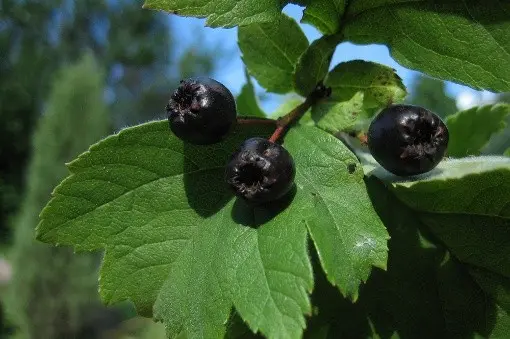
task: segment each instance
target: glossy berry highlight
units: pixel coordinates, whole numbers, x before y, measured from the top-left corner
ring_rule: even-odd
[[[199,77],[182,80],[179,86],[172,95],[170,100],[166,107],[170,128],[175,135],[186,142],[194,144],[211,144],[221,141],[228,132],[233,124],[236,120],[236,107],[235,100],[231,92],[221,83],[213,79],[205,77]]]
[[[407,176],[421,174],[432,170],[443,158],[446,151],[449,139],[449,132],[443,121],[435,114],[424,108],[411,105],[393,105],[380,112],[370,125],[368,133],[368,143],[370,151],[379,164],[387,170],[399,176]]]
[[[256,137],[246,140],[232,156],[231,161],[227,164],[225,174],[227,183],[233,190],[235,194],[249,202],[257,204],[261,204],[273,201],[281,198],[289,192],[294,185],[293,181],[295,176],[295,165],[291,155],[287,150],[280,145],[263,138]]]

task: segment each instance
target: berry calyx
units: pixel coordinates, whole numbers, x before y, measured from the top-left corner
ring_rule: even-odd
[[[405,176],[421,174],[429,171],[436,167],[443,157],[446,151],[449,139],[449,132],[443,121],[435,114],[424,108],[411,105],[393,105],[380,112],[370,125],[368,133],[368,143],[370,151],[375,159],[387,170],[399,176]]]
[[[232,125],[236,119],[236,107],[235,100],[231,92],[221,83],[213,79],[205,77],[199,77],[182,80],[179,86],[172,95],[170,100],[166,107],[170,128],[176,136],[185,141],[194,144],[210,144],[218,142],[228,133]]]
[[[252,203],[261,204],[276,200],[282,197],[292,189],[295,175],[295,166],[292,157],[288,151],[280,145],[263,138],[254,137],[244,141],[240,148],[233,154],[229,163],[227,164],[225,173],[226,181],[233,190],[236,195]]]

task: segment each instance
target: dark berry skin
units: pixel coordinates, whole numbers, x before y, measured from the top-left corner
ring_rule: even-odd
[[[222,84],[215,80],[204,77],[185,79],[181,81],[180,85],[175,91],[166,107],[170,128],[175,135],[186,142],[194,144],[211,144],[221,141],[229,131],[232,125],[236,120],[236,107],[235,100],[231,92]]]
[[[263,138],[256,137],[244,141],[240,147],[233,155],[226,167],[226,181],[233,190],[235,194],[249,202],[256,204],[261,204],[273,201],[282,197],[292,189],[295,175],[295,167],[293,159],[289,152],[280,145]]]
[[[407,176],[425,173],[435,168],[444,156],[449,140],[449,132],[443,121],[435,114],[421,107],[410,105],[393,105],[380,112],[370,125],[368,133],[368,143],[370,151],[379,164],[387,170],[399,176]]]

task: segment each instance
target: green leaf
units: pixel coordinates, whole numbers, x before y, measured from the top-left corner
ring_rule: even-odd
[[[345,37],[352,42],[363,44],[378,43],[387,44],[393,57],[404,67],[418,70],[438,78],[462,83],[477,89],[489,89],[495,91],[510,91],[510,85],[510,16],[510,3],[498,0],[489,0],[481,2],[477,0],[451,1],[414,1],[402,0],[368,1],[356,0],[351,3],[346,14]]]
[[[504,152],[505,157],[506,156],[509,156],[510,158],[510,148],[508,149]]]
[[[377,178],[366,178],[368,192],[377,212],[390,234],[388,268],[386,272],[375,270],[367,283],[366,287],[362,289],[359,302],[369,311],[370,317],[381,338],[388,338],[396,331],[397,337],[406,338],[439,338],[444,337],[445,330],[443,317],[441,315],[441,305],[438,298],[435,272],[444,254],[444,249],[432,243],[426,229],[417,216],[417,212],[411,209],[399,200]]]
[[[444,161],[433,171],[419,176],[403,178],[392,175],[378,167],[373,159],[365,153],[358,151],[358,155],[362,160],[368,175],[374,175],[384,180],[392,189],[399,199],[418,211],[426,212],[420,218],[432,231],[436,237],[442,241],[460,261],[490,270],[508,277],[510,273],[510,260],[507,254],[510,249],[505,241],[510,238],[510,206],[508,193],[510,189],[510,159],[503,157],[483,157]]]
[[[308,40],[296,21],[285,15],[281,15],[278,20],[268,23],[254,24],[238,28],[238,43],[243,55],[243,59],[248,69],[249,73],[255,77],[260,84],[270,92],[281,93],[286,93],[293,90],[293,82],[294,70],[300,56],[308,48]]]
[[[317,307],[316,315],[310,319],[307,331],[318,332],[326,330],[329,332],[328,338],[443,338],[445,333],[444,321],[441,312],[441,305],[438,297],[435,272],[445,251],[436,247],[425,239],[422,232],[423,226],[416,217],[416,213],[397,199],[393,195],[378,179],[372,177],[366,180],[367,188],[375,209],[386,227],[391,237],[388,243],[389,253],[387,272],[375,268],[366,284],[361,289],[358,301],[354,304],[340,297],[338,293],[327,284],[321,274],[316,274],[316,287],[312,296],[313,305]]]
[[[372,338],[507,338],[510,322],[510,318],[492,294],[486,295],[470,276],[472,268],[460,264],[454,259],[446,255],[446,251],[442,245],[435,244],[426,226],[420,219],[421,213],[411,209],[398,199],[375,177],[366,178],[367,188],[375,209],[390,233],[388,267],[386,272],[375,268],[366,285],[361,288],[359,300],[354,304],[348,303],[337,295],[325,282],[320,273],[316,278],[316,287],[312,296],[313,303],[317,308],[314,317],[310,320],[308,328],[311,333],[331,338],[341,337]],[[498,295],[502,296],[502,290],[498,290]]]
[[[469,273],[473,276],[475,280],[488,296],[496,302],[497,306],[495,311],[492,315],[492,319],[495,323],[494,327],[489,338],[506,338],[510,332],[510,279],[504,277],[495,273],[479,268],[470,268]]]
[[[364,92],[364,107],[367,109],[382,108],[394,103],[398,103],[403,101],[407,94],[406,89],[400,77],[396,74],[394,69],[381,64],[359,60],[355,60],[347,62],[340,63],[329,73],[325,85],[332,88],[332,94],[331,99],[335,101],[342,102],[350,100],[357,92]]]
[[[376,63],[356,60],[338,64],[328,75],[325,84],[333,89],[331,97],[318,103],[312,108],[313,117],[319,127],[333,133],[341,131],[348,131],[355,128],[361,129],[378,110],[390,104],[403,101],[407,93],[401,79],[392,68]]]
[[[312,299],[314,307],[314,315],[309,319],[304,337],[306,339],[348,338],[378,338],[376,332],[371,328],[369,316],[359,300],[355,303],[341,296],[340,292],[328,282],[327,278],[322,271],[319,262],[314,267],[316,286],[312,295]],[[319,260],[317,258],[314,263]],[[369,285],[372,278],[368,282]]]
[[[239,114],[243,116],[264,117],[266,116],[264,112],[261,109],[258,102],[254,87],[250,77],[246,72],[246,84],[242,87],[241,92],[236,99],[238,115]]]
[[[101,293],[104,300],[109,303],[128,298],[145,314],[149,314],[156,297],[155,317],[164,321],[169,335],[173,337],[183,332],[187,338],[220,338],[225,331],[224,324],[234,304],[253,329],[274,336],[298,336],[304,325],[303,313],[308,312],[309,304],[307,294],[311,289],[313,281],[307,254],[307,232],[304,223],[287,222],[285,215],[300,215],[288,209],[276,218],[265,210],[255,208],[240,214],[255,218],[252,222],[265,223],[263,227],[256,228],[245,224],[236,213],[240,208],[223,182],[224,165],[237,145],[252,134],[267,135],[270,129],[256,129],[238,126],[229,139],[213,146],[195,146],[184,144],[169,133],[165,122],[155,122],[129,129],[98,144],[69,166],[73,174],[56,190],[55,197],[43,213],[43,219],[39,227],[39,239],[53,243],[72,244],[81,249],[106,248],[106,259],[101,271]]]
[[[223,176],[223,168],[232,151],[250,134],[245,127],[237,127],[228,141],[212,146],[195,146],[184,144],[170,133],[164,120],[129,128],[96,144],[69,165],[71,175],[56,188],[52,199],[42,213],[37,231],[39,240],[56,244],[72,245],[79,250],[106,249],[100,280],[100,293],[104,302],[110,304],[130,298],[141,314],[152,314],[152,306],[171,267],[192,237],[197,226],[223,206],[232,195],[224,189],[222,182],[210,178]],[[270,134],[269,130],[257,129],[262,133]]]
[[[461,157],[471,155],[478,155],[482,149],[489,141],[492,135],[504,129],[506,125],[505,119],[510,113],[510,105],[506,104],[496,104],[476,107],[448,116],[446,121],[450,137],[448,147],[448,155],[454,157]]]
[[[510,114],[506,120],[506,128],[500,132],[492,136],[490,141],[486,144],[481,152],[483,154],[493,155],[491,154],[499,155],[504,155],[507,150],[510,146]],[[510,103],[510,100],[506,100],[506,103]],[[503,100],[506,97],[502,96]]]
[[[267,209],[250,207],[239,201],[233,201],[223,209],[205,221],[188,247],[189,251],[181,255],[177,263],[172,270],[156,302],[155,309],[156,316],[164,320],[171,332],[176,334],[183,322],[189,337],[212,338],[220,338],[224,331],[224,323],[232,301],[241,316],[246,320],[253,331],[260,331],[270,337],[299,337],[304,327],[303,313],[310,313],[310,306],[307,293],[311,291],[313,280],[306,247],[307,243],[306,227],[298,219],[299,215],[291,206],[277,217]],[[207,324],[214,324],[214,328],[208,329]]]
[[[192,237],[184,239],[185,244],[182,250],[172,263],[169,273],[161,289],[154,306],[154,316],[156,320],[163,321],[169,337],[174,337],[183,332],[185,338],[223,338],[226,329],[224,325],[229,316],[232,304],[228,297],[228,291],[222,291],[223,268],[220,261],[224,251],[228,251],[223,241],[233,230],[226,216],[227,212],[223,210],[208,219],[204,219],[201,225],[194,225],[195,230]]]
[[[426,0],[351,0],[349,6],[348,16],[354,16],[367,11],[380,7],[388,6],[413,2],[428,1]]]
[[[508,337],[508,333],[510,333],[510,313],[504,311],[501,307],[497,306],[494,313],[492,315],[492,319],[491,319],[494,323],[494,325],[489,338],[499,339],[503,339]]]
[[[314,0],[309,3],[306,8],[303,15],[302,22],[313,25],[320,30],[323,34],[330,35],[338,32],[340,28],[341,19],[344,13],[346,4],[346,0]]]
[[[160,10],[174,14],[185,16],[191,16],[201,18],[207,17],[206,25],[213,27],[231,27],[239,25],[246,25],[277,20],[280,15],[281,9],[281,5],[279,0],[228,0],[219,2],[212,0],[197,0],[193,1],[185,0],[145,0],[144,8]]]
[[[316,128],[301,127],[291,130],[287,136],[285,146],[293,155],[297,165],[296,190],[287,199],[266,207],[251,206],[233,197],[223,181],[224,165],[241,142],[250,136],[271,134],[271,127],[237,126],[226,140],[215,145],[199,146],[185,144],[170,133],[166,121],[158,121],[127,129],[96,144],[69,165],[71,175],[55,189],[52,199],[42,213],[37,232],[38,239],[49,243],[74,246],[78,250],[106,249],[100,276],[100,293],[106,304],[131,299],[141,314],[150,315],[154,304],[154,318],[164,321],[169,337],[183,336],[189,338],[222,338],[233,306],[253,332],[258,331],[269,337],[300,337],[305,326],[304,314],[312,312],[308,295],[314,285],[308,253],[308,231],[312,235],[330,279],[349,295],[355,295],[360,282],[368,277],[372,266],[385,267],[387,234],[372,208],[363,184],[363,174],[353,155],[337,140]]]
[[[277,215],[269,213],[263,209],[251,207],[237,200],[232,211],[235,221],[243,225],[243,230],[223,239],[224,246],[228,248],[225,269],[230,279],[225,282],[230,287],[235,306],[240,315],[246,320],[253,331],[260,330],[266,337],[300,337],[305,326],[304,314],[310,314],[311,308],[308,296],[313,286],[313,278],[307,250],[307,230],[300,212],[308,203],[308,197],[299,191],[289,207],[283,212]],[[266,284],[253,284],[261,280]],[[282,260],[282,256],[286,256],[287,260]],[[262,225],[258,230],[254,228]]]
[[[510,192],[510,159],[502,157],[478,157],[459,160],[443,161],[434,172],[418,181],[395,183],[396,194],[410,205],[419,210],[440,213],[462,213],[506,217],[510,217],[509,190]]]
[[[312,108],[312,117],[317,126],[331,133],[353,129],[361,118],[367,118],[363,110],[363,100],[364,96],[362,92],[358,92],[348,101],[340,102],[336,102],[332,100],[328,100]]]
[[[510,238],[510,219],[464,214],[437,214],[425,214],[420,218],[431,230],[436,237],[441,240],[460,261],[469,264],[487,269],[502,275],[508,278],[510,277],[510,257],[508,253],[510,249],[508,242]]]
[[[189,338],[208,337],[220,337],[224,330],[224,324],[233,303],[242,308],[243,303],[252,304],[250,300],[237,301],[233,288],[246,292],[259,288],[257,297],[272,293],[266,309],[258,309],[255,318],[262,322],[261,329],[265,334],[279,331],[296,333],[296,327],[304,324],[301,308],[308,306],[307,291],[311,290],[312,280],[311,269],[307,266],[306,227],[301,223],[301,232],[292,222],[292,233],[277,224],[287,219],[275,219],[258,229],[246,227],[232,220],[231,194],[223,182],[224,165],[235,148],[250,135],[256,134],[268,135],[271,128],[255,129],[240,125],[226,142],[211,146],[195,146],[184,144],[169,133],[165,121],[151,123],[128,129],[94,146],[69,166],[73,174],[56,189],[55,196],[43,213],[38,235],[41,240],[54,243],[71,244],[80,249],[106,248],[105,260],[101,272],[101,294],[105,302],[111,303],[130,298],[142,314],[149,314],[157,296],[155,315],[164,320],[170,335],[176,335],[184,331]],[[241,236],[236,247],[225,247],[224,241]],[[232,273],[229,268],[235,268],[237,277],[229,286],[227,273]],[[220,278],[232,290],[222,290],[218,282]],[[277,313],[266,319],[260,316],[272,310]],[[289,273],[277,274],[281,264]],[[277,244],[277,250],[268,251],[265,247]],[[249,289],[239,287],[248,280],[251,284]],[[260,270],[269,269],[265,274],[258,274],[253,265]],[[228,253],[240,247],[246,252]],[[224,267],[226,254],[232,260]],[[255,256],[259,249],[262,257]],[[282,298],[278,292],[287,296]]]
[[[312,200],[309,209],[301,209],[302,217],[305,221],[315,245],[323,268],[330,282],[338,287],[343,294],[356,301],[359,284],[367,279],[373,266],[381,268],[386,268],[388,234],[374,210],[368,197],[363,179],[363,171],[357,159],[342,142],[330,135],[316,128],[300,127],[289,131],[284,144],[294,157],[297,166],[296,183],[299,190]]]
[[[489,216],[510,217],[510,202],[508,193],[510,189],[510,159],[506,157],[489,156],[458,159],[445,159],[433,170],[424,174],[405,178],[396,176],[388,172],[378,165],[376,161],[368,153],[356,152],[364,165],[364,169],[367,175],[375,175],[390,185],[399,198],[414,209],[427,212],[440,213],[458,213],[475,214]]]
[[[488,270],[477,267],[471,267],[468,272],[473,276],[475,280],[486,293],[497,302],[498,305],[508,313],[510,313],[510,279],[496,273],[492,272]]]
[[[294,85],[296,92],[306,97],[313,91],[319,82],[323,81],[328,71],[331,60],[336,47],[340,41],[341,37],[340,35],[332,35],[330,36],[324,36],[314,41],[305,52],[301,56],[296,66],[294,78]]]
[[[227,331],[223,339],[263,339],[261,335],[253,334],[252,332],[242,319],[237,313],[233,312],[228,322],[227,327]]]
[[[498,338],[490,334],[498,331],[498,326],[508,324],[509,319],[499,319],[499,308],[492,299],[487,297],[480,288],[473,280],[463,266],[447,255],[445,261],[437,271],[438,289],[438,293],[442,302],[442,311],[446,325],[448,338]]]

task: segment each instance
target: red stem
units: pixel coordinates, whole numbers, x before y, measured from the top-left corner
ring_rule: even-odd
[[[297,106],[291,111],[287,114],[276,121],[277,127],[273,134],[268,140],[272,142],[276,142],[281,139],[290,127],[295,123],[319,100],[329,96],[331,93],[331,89],[325,87],[321,84],[319,84],[312,93],[308,96],[304,102]]]
[[[264,118],[250,117],[244,117],[242,118],[237,118],[237,122],[238,124],[249,125],[258,125],[263,124],[272,125],[276,125],[277,121],[273,119]]]

